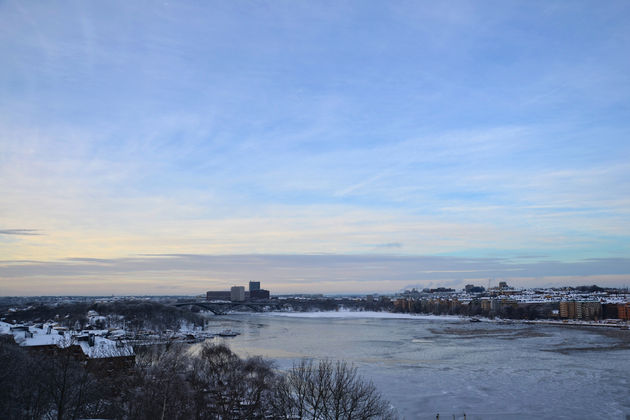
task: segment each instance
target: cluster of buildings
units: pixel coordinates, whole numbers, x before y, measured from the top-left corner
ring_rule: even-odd
[[[585,319],[589,320],[606,319],[619,319],[627,321],[630,320],[630,302],[621,303],[590,301],[574,301],[560,301],[558,304],[558,317],[562,319]]]
[[[260,286],[260,282],[254,281],[249,281],[249,289],[247,292],[244,286],[232,286],[229,291],[207,291],[206,295],[206,299],[210,301],[215,300],[223,301],[240,302],[259,300],[267,300],[270,298],[270,294],[269,290],[261,289]]]
[[[583,291],[570,288],[560,289],[527,289],[517,290],[502,282],[497,287],[487,290],[480,286],[468,285],[460,292],[450,289],[425,289],[421,291],[414,289],[403,292],[393,300],[394,310],[401,312],[445,314],[498,317],[525,319],[551,319],[597,321],[607,319],[630,321],[630,294],[626,291],[614,289]]]
[[[55,354],[62,351],[68,352],[76,359],[87,362],[91,366],[104,366],[108,368],[117,367],[129,367],[133,365],[135,358],[133,347],[120,339],[123,332],[119,331],[89,329],[77,331],[66,328],[55,322],[51,322],[36,324],[29,323],[16,325],[0,321],[0,337],[7,337],[18,345],[29,350],[49,354]]]

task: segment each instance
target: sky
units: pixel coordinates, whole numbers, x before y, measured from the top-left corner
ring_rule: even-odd
[[[578,285],[626,286],[630,284],[630,2],[624,1],[194,1],[31,2],[2,0],[0,8],[0,295],[198,294],[258,280],[273,293],[387,293],[411,287],[486,285],[504,281],[519,287]]]

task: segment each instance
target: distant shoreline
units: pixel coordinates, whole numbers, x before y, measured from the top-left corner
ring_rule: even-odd
[[[475,318],[480,320],[484,323],[513,324],[545,325],[575,327],[601,327],[616,328],[622,330],[630,329],[630,323],[609,323],[593,321],[567,320],[531,320],[498,318],[492,319],[485,317],[474,317],[458,315],[411,314],[380,311],[364,311],[340,310],[338,311],[311,311],[305,312],[285,311],[255,312],[233,312],[230,314],[241,315],[252,315],[250,314],[294,318],[362,319],[386,319],[433,320],[456,321],[466,321]]]

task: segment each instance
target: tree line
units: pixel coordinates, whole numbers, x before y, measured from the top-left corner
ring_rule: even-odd
[[[4,419],[74,419],[93,418],[153,420],[158,419],[296,419],[394,419],[396,414],[372,383],[359,376],[356,368],[344,362],[302,360],[285,372],[278,372],[270,361],[258,357],[240,358],[224,345],[203,344],[195,347],[177,345],[155,346],[138,356],[134,367],[117,370],[97,370],[73,357],[70,352],[40,353],[28,351],[3,338],[0,348],[0,417]]]
[[[53,320],[68,328],[83,329],[88,325],[87,311],[93,310],[102,316],[106,317],[108,321],[99,321],[97,326],[102,328],[123,326],[130,331],[145,330],[161,331],[179,329],[182,322],[200,326],[204,325],[204,318],[199,314],[170,305],[148,300],[129,299],[109,302],[75,302],[52,305],[42,303],[33,305],[27,309],[11,313],[7,313],[5,317],[7,322],[22,322],[29,321],[42,322]]]

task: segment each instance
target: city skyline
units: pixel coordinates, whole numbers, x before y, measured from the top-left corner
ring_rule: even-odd
[[[407,287],[486,285],[489,278],[523,287],[593,284],[624,287],[630,284],[630,95],[630,6],[627,2],[457,2],[446,4],[423,2],[259,2],[156,3],[135,2],[27,4],[11,0],[0,4],[0,196],[0,295],[199,294],[212,289],[259,280],[274,293],[392,292]]]

